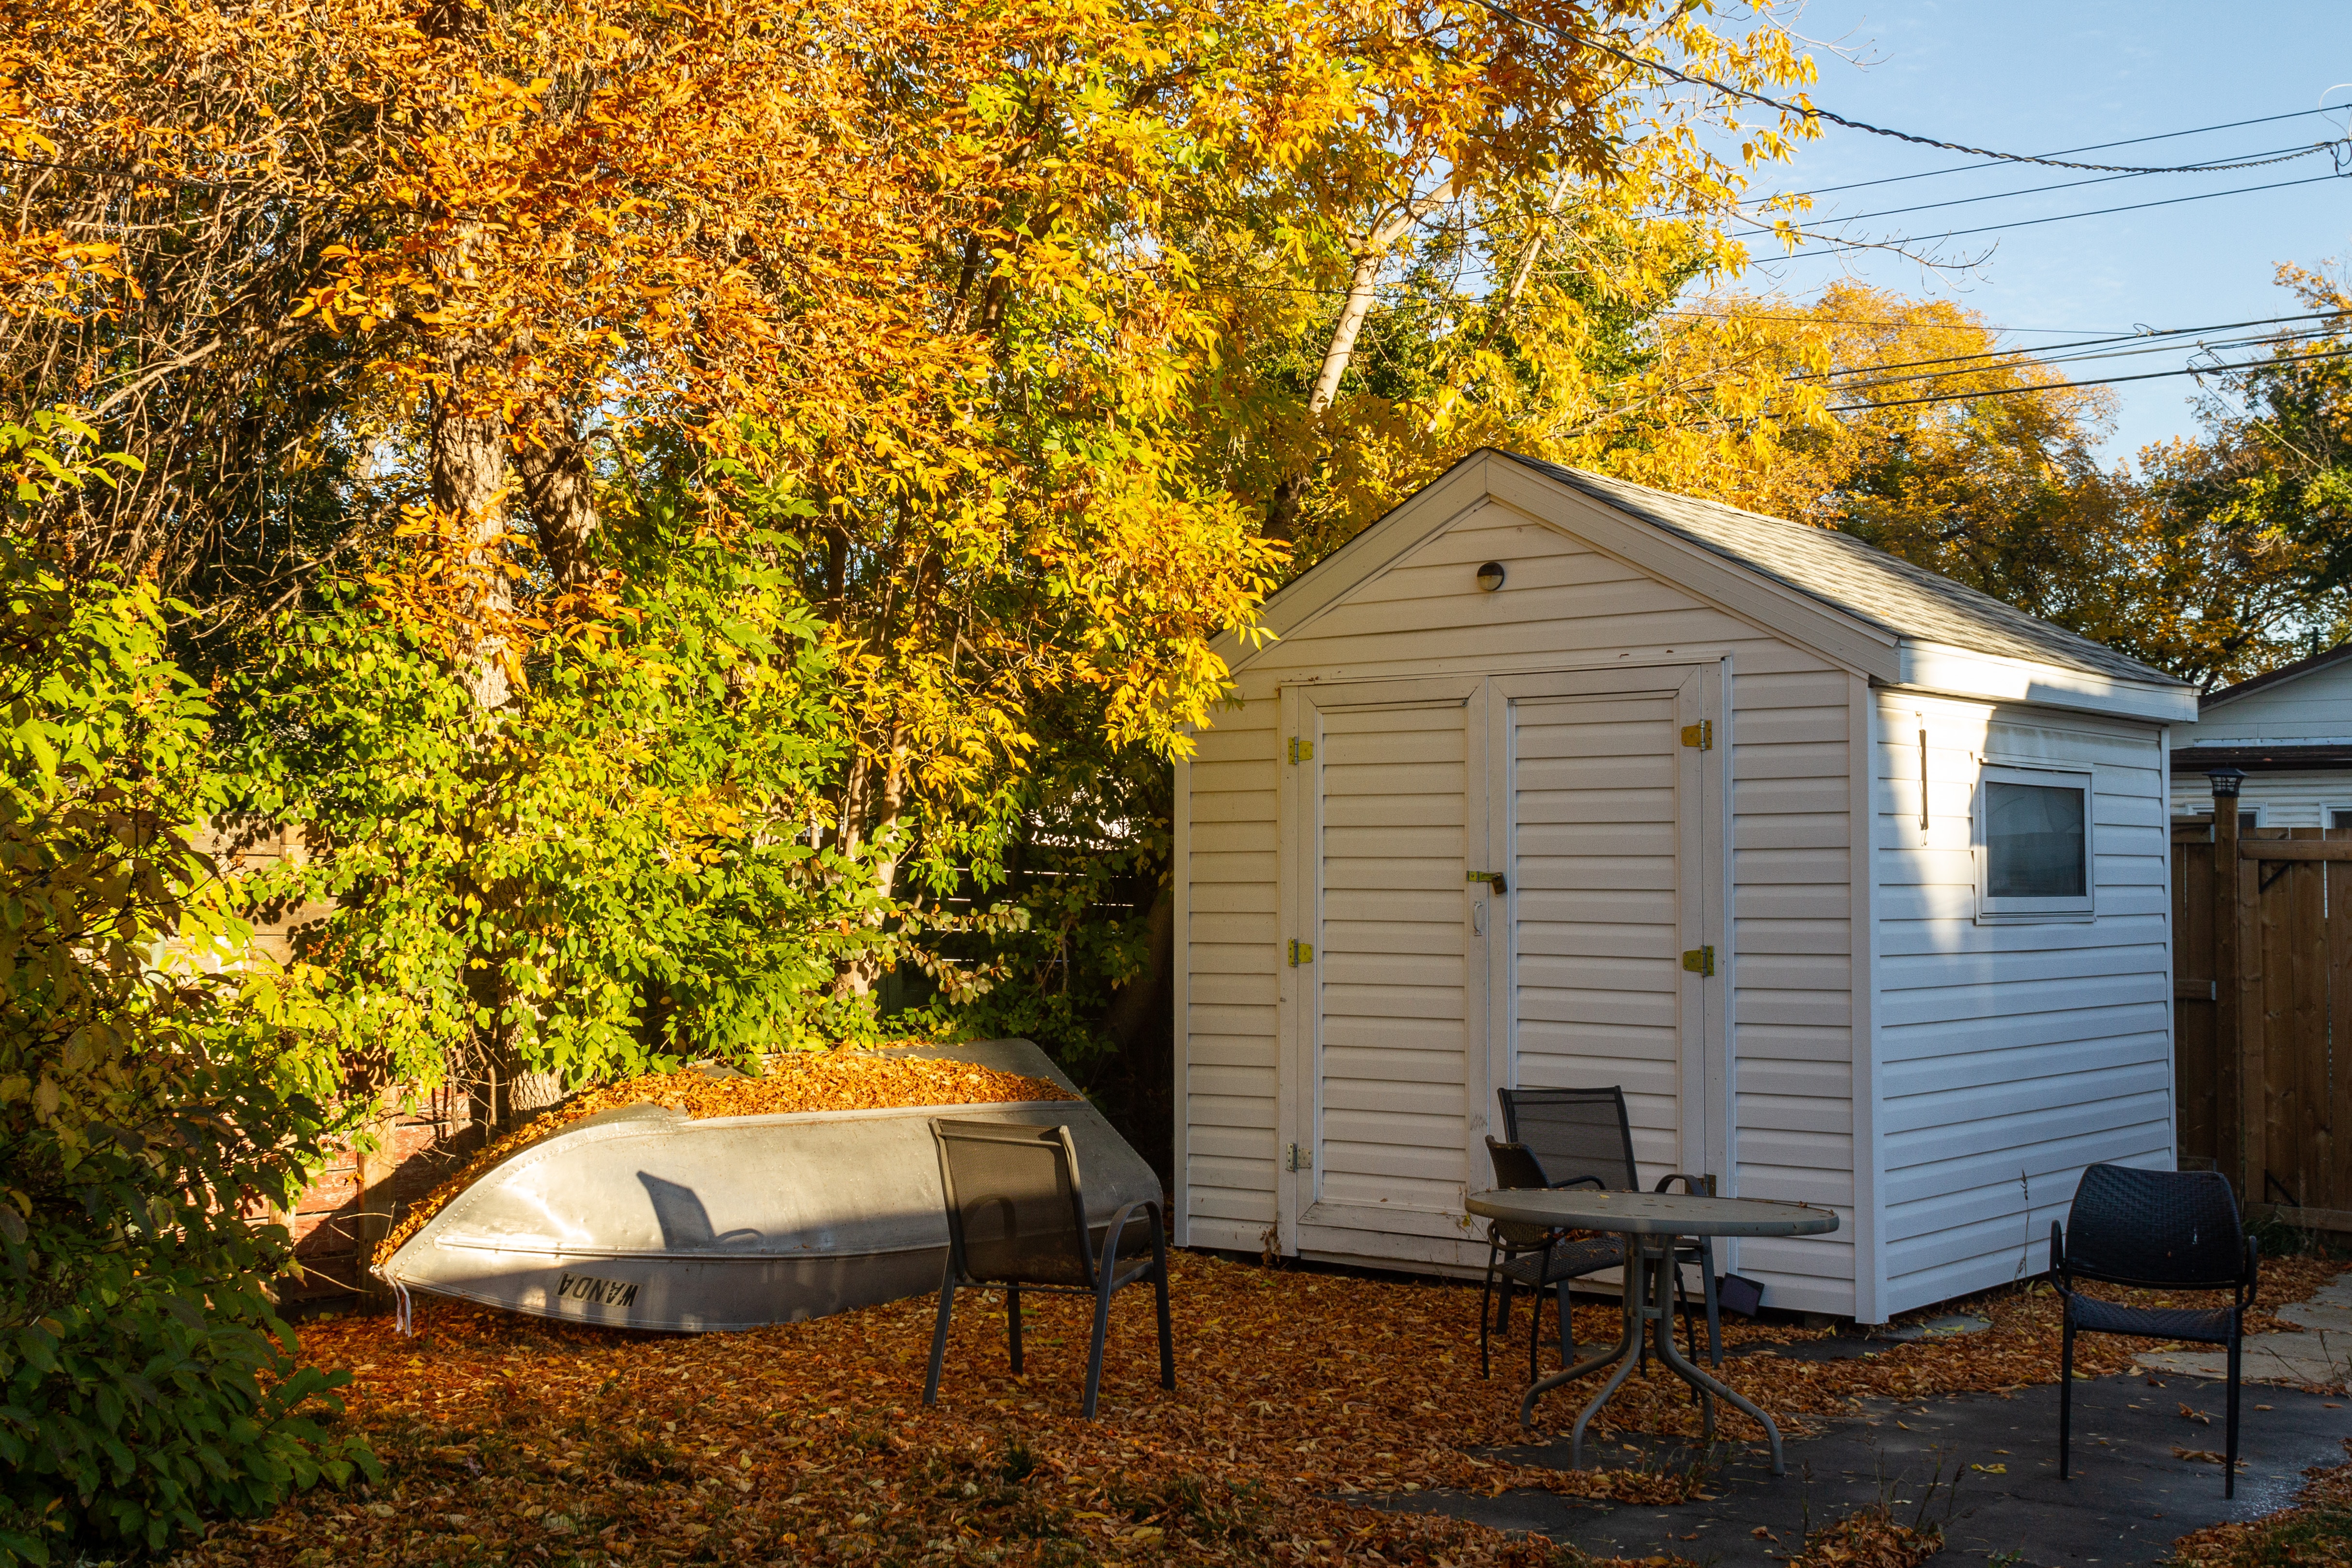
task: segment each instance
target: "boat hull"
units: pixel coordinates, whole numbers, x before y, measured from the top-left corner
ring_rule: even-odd
[[[1060,1082],[1070,1100],[697,1119],[646,1103],[588,1116],[490,1167],[378,1268],[391,1284],[536,1315],[613,1327],[677,1332],[729,1331],[810,1319],[937,1290],[944,1269],[947,1237],[932,1119],[971,1118],[1071,1128],[1090,1222],[1099,1228],[1126,1202],[1160,1197],[1160,1179],[1037,1047],[1024,1040],[908,1050],[906,1055],[956,1060]]]

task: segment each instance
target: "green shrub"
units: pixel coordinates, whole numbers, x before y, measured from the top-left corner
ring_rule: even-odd
[[[265,1511],[290,1489],[376,1467],[362,1441],[330,1434],[314,1416],[340,1409],[330,1390],[350,1375],[299,1368],[265,1287],[290,1258],[285,1229],[247,1218],[293,1196],[323,1128],[283,1046],[299,995],[278,976],[239,965],[246,934],[188,831],[207,809],[207,703],[164,654],[163,607],[152,588],[104,577],[79,581],[20,538],[0,529],[0,1563],[41,1563],[70,1546],[160,1547],[211,1513]]]

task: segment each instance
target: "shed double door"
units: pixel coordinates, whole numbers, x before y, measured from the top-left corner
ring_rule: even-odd
[[[1376,683],[1297,689],[1291,784],[1288,978],[1281,1240],[1290,1249],[1458,1264],[1477,1248],[1463,1200],[1492,1182],[1484,1135],[1501,1133],[1496,1087],[1620,1084],[1626,1092],[1643,1176],[1711,1169],[1722,1076],[1709,1057],[1710,810],[1717,753],[1700,745],[1714,672],[1676,668]]]

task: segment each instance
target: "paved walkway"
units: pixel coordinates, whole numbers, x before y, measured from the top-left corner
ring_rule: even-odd
[[[1772,1478],[1762,1448],[1730,1450],[1712,1500],[1665,1508],[1600,1505],[1543,1492],[1512,1491],[1493,1499],[1439,1493],[1382,1500],[1376,1505],[1433,1511],[1516,1531],[1531,1531],[1600,1556],[1644,1557],[1667,1552],[1727,1568],[1767,1568],[1794,1552],[1807,1530],[1886,1498],[1898,1521],[1924,1517],[1945,1525],[1944,1562],[2127,1568],[2160,1563],[2178,1536],[2214,1521],[2252,1519],[2286,1505],[2308,1466],[2344,1462],[2352,1417],[2346,1401],[2285,1389],[2249,1389],[2242,1425],[2242,1473],[2235,1499],[2224,1501],[2220,1464],[2178,1457],[2175,1449],[2219,1450],[2223,1389],[2191,1378],[2126,1375],[2077,1383],[2073,1479],[2057,1479],[2055,1386],[1901,1405],[1872,1400],[1861,1418],[1837,1422],[1824,1437],[1787,1443],[1787,1476]],[[1687,1465],[1696,1455],[1679,1444],[1622,1445],[1605,1462],[1655,1467]],[[1567,1444],[1505,1451],[1522,1463],[1567,1466]],[[2180,1404],[2212,1415],[2210,1427],[2179,1414]]]
[[[1884,1500],[1898,1521],[1943,1523],[1946,1561],[1979,1560],[2026,1568],[2126,1568],[2161,1563],[2177,1537],[2211,1523],[2252,1519],[2287,1505],[2307,1467],[2345,1463],[2352,1426],[2352,1400],[2278,1385],[2334,1383],[2352,1371],[2352,1274],[2343,1275],[2311,1299],[2279,1311],[2296,1329],[2256,1335],[2244,1345],[2241,1474],[2235,1499],[2224,1500],[2218,1452],[2223,1448],[2224,1353],[2189,1350],[2143,1356],[2131,1375],[2076,1383],[2073,1479],[2057,1478],[2055,1386],[1904,1404],[1868,1400],[1860,1418],[1837,1421],[1823,1437],[1787,1443],[1787,1476],[1772,1478],[1763,1448],[1724,1448],[1711,1458],[1722,1467],[1711,1500],[1663,1509],[1599,1504],[1529,1490],[1487,1499],[1440,1493],[1379,1500],[1374,1506],[1433,1511],[1549,1537],[1597,1555],[1637,1558],[1667,1553],[1732,1568],[1777,1564],[1795,1552],[1808,1530]],[[1685,1468],[1704,1457],[1683,1443],[1620,1441],[1598,1461],[1614,1467]],[[1868,1354],[1874,1343],[1858,1335],[1781,1347],[1810,1361]],[[1564,1442],[1504,1451],[1525,1464],[1566,1467]],[[1952,1317],[1916,1332],[1968,1333],[1981,1322]],[[1567,1419],[1572,1396],[1562,1390],[1545,1414]]]
[[[2283,1321],[2299,1325],[2300,1332],[2273,1332],[2251,1336],[2242,1347],[2242,1376],[2247,1380],[2326,1385],[2352,1376],[2352,1273],[2346,1273],[2306,1301],[2284,1306],[2277,1314]],[[2140,1366],[2157,1373],[2221,1378],[2226,1375],[2226,1350],[2199,1348],[2138,1357]]]

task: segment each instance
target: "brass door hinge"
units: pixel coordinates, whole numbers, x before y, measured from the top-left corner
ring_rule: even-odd
[[[1294,1143],[1288,1145],[1288,1169],[1293,1172],[1310,1170],[1313,1165],[1312,1151]]]
[[[1288,745],[1290,765],[1295,766],[1305,760],[1311,760],[1314,756],[1314,746],[1311,739],[1294,737],[1290,738]]]
[[[1712,720],[1703,720],[1696,724],[1681,727],[1681,743],[1683,747],[1703,750],[1712,749]]]
[[[1311,943],[1292,939],[1288,945],[1288,965],[1295,967],[1313,961],[1314,950]]]
[[[1711,945],[1685,951],[1682,954],[1682,967],[1685,970],[1706,977],[1712,977],[1716,972],[1714,949]]]

